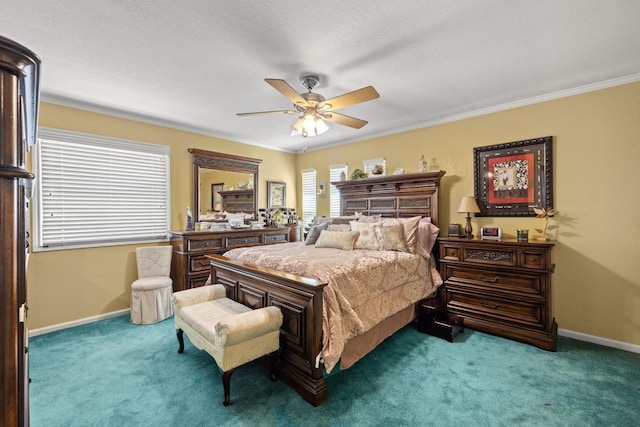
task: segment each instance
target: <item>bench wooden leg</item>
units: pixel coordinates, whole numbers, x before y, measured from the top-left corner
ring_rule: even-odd
[[[181,354],[184,352],[184,344],[183,331],[182,329],[178,329],[176,332],[177,337],[179,344],[179,348],[178,353]]]
[[[230,383],[231,377],[233,373],[235,370],[235,368],[232,369],[223,373],[223,378],[222,376],[224,393],[223,401],[223,405],[226,406],[230,403]]]

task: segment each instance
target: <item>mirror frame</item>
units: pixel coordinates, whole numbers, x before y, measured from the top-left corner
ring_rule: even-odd
[[[258,199],[259,167],[262,160],[258,159],[192,148],[188,148],[188,152],[192,155],[193,176],[192,195],[192,201],[194,212],[197,216],[194,220],[198,222],[200,213],[200,181],[199,172],[200,168],[235,172],[253,174],[254,208],[254,218],[257,218],[258,212]]]

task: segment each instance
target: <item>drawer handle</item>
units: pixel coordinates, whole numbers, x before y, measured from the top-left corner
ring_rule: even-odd
[[[205,267],[211,265],[207,262],[204,262],[200,260],[199,263],[201,266]]]
[[[485,278],[483,274],[479,274],[478,277],[481,281],[489,283],[495,283],[499,281],[500,277],[501,276],[495,276],[495,278],[491,279],[489,279]]]
[[[489,304],[483,301],[480,301],[480,302],[483,307],[492,309],[496,309],[501,305],[497,303],[493,304]]]

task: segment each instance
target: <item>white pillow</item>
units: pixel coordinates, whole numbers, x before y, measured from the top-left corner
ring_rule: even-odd
[[[359,234],[354,244],[354,249],[379,250],[379,245],[378,240],[376,236],[375,230],[375,226],[380,224],[379,222],[375,223],[362,223],[358,221],[350,221],[351,230],[359,232]]]
[[[349,251],[353,249],[354,243],[359,233],[355,231],[333,232],[322,229],[314,247],[321,248],[334,248]]]
[[[404,236],[403,226],[400,223],[395,225],[385,226],[376,226],[375,231],[379,244],[379,249],[383,251],[393,251],[408,252]]]
[[[399,224],[403,224],[405,242],[409,252],[411,253],[415,253],[416,234],[418,224],[422,217],[418,216],[407,218],[382,218],[381,222],[383,226]]]
[[[429,257],[436,242],[439,232],[439,228],[430,222],[430,218],[424,218],[419,221],[416,233],[416,240],[415,253],[425,257]]]
[[[329,231],[351,231],[351,228],[349,224],[330,224],[326,230]]]

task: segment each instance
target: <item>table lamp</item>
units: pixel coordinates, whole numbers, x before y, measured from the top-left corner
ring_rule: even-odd
[[[473,196],[467,196],[462,199],[458,209],[458,213],[467,213],[466,220],[465,233],[467,238],[473,237],[473,231],[470,219],[471,219],[470,213],[479,213],[480,210],[476,201]]]

